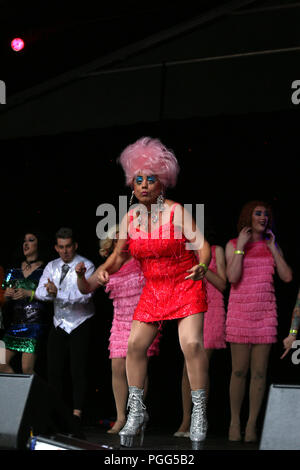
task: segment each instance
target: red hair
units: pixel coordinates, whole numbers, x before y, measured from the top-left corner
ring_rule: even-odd
[[[264,201],[258,200],[252,200],[254,201],[250,201],[243,206],[238,220],[237,227],[238,232],[239,234],[243,227],[249,226],[250,228],[252,225],[252,215],[255,208],[259,206],[265,207],[268,211],[269,213],[268,222],[266,228],[266,229],[270,229],[272,225],[272,209],[270,204]]]

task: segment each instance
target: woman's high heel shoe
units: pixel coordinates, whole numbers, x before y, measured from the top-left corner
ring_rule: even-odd
[[[206,437],[208,422],[207,424],[206,411],[206,394],[205,390],[199,389],[200,390],[191,391],[193,405],[193,409],[191,417],[190,438],[192,442],[199,442],[204,441]]]
[[[129,410],[127,420],[125,425],[119,433],[120,437],[120,442],[121,446],[129,447],[133,447],[134,438],[139,435],[139,445],[142,446],[144,437],[144,432],[148,418],[148,414],[144,412],[146,408],[143,402],[143,395],[144,391],[134,386],[129,386],[129,395],[127,407]]]
[[[257,439],[257,434],[256,427],[254,426],[247,425],[246,428],[245,433],[244,442],[248,443],[252,443],[257,442],[258,438]]]
[[[233,442],[237,442],[241,441],[242,438],[241,437],[240,425],[238,424],[231,424],[229,428],[228,440]]]
[[[124,426],[126,422],[126,419],[122,420],[118,421],[118,420],[114,423],[113,427],[108,430],[107,431],[108,434],[118,434],[120,431]]]
[[[186,438],[190,437],[190,433],[189,431],[185,432],[181,431],[178,431],[174,433],[173,436],[176,437],[186,437]]]

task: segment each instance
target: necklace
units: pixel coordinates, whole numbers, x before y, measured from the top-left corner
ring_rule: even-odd
[[[148,219],[146,219],[143,224],[143,218],[144,220],[146,214],[151,216],[151,220],[154,224],[158,222],[159,218],[159,212],[163,212],[165,209],[163,202],[164,201],[158,201],[158,203],[151,205],[151,210],[147,210],[144,205],[138,208],[139,214],[137,218],[139,225],[143,225],[148,226]]]
[[[141,226],[145,226],[146,231],[148,231],[149,220],[148,218],[150,214],[151,216],[151,221],[154,225],[155,224],[159,221],[159,213],[164,211],[165,210],[164,201],[164,197],[162,193],[157,197],[156,203],[155,204],[151,204],[151,210],[148,210],[146,206],[142,204],[141,205],[139,204],[136,209],[136,213],[138,213],[137,220],[139,225]]]
[[[25,260],[26,265],[25,268],[27,270],[29,270],[31,267],[31,265],[39,261],[40,260],[36,259],[32,261],[29,261]]]

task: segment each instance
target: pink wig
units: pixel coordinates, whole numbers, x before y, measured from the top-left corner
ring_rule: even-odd
[[[126,178],[126,185],[131,186],[134,178],[138,173],[143,173],[147,175],[156,175],[164,187],[174,187],[176,183],[179,170],[179,166],[176,158],[173,152],[164,146],[159,139],[155,139],[148,137],[142,137],[135,142],[124,149],[118,160],[124,170]]]

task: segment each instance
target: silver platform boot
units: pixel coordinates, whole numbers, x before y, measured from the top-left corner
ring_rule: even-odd
[[[134,386],[129,386],[129,396],[127,406],[127,410],[129,407],[129,412],[127,418],[126,424],[119,433],[120,437],[120,442],[121,446],[129,447],[133,446],[134,437],[139,436],[139,443],[140,447],[143,443],[145,426],[148,420],[148,414],[145,412],[146,408],[143,402],[143,396],[144,390],[138,388]]]
[[[191,391],[192,400],[193,404],[193,409],[191,417],[190,438],[193,443],[197,443],[205,440],[207,431],[207,424],[208,426],[206,415],[206,390],[202,389]]]

